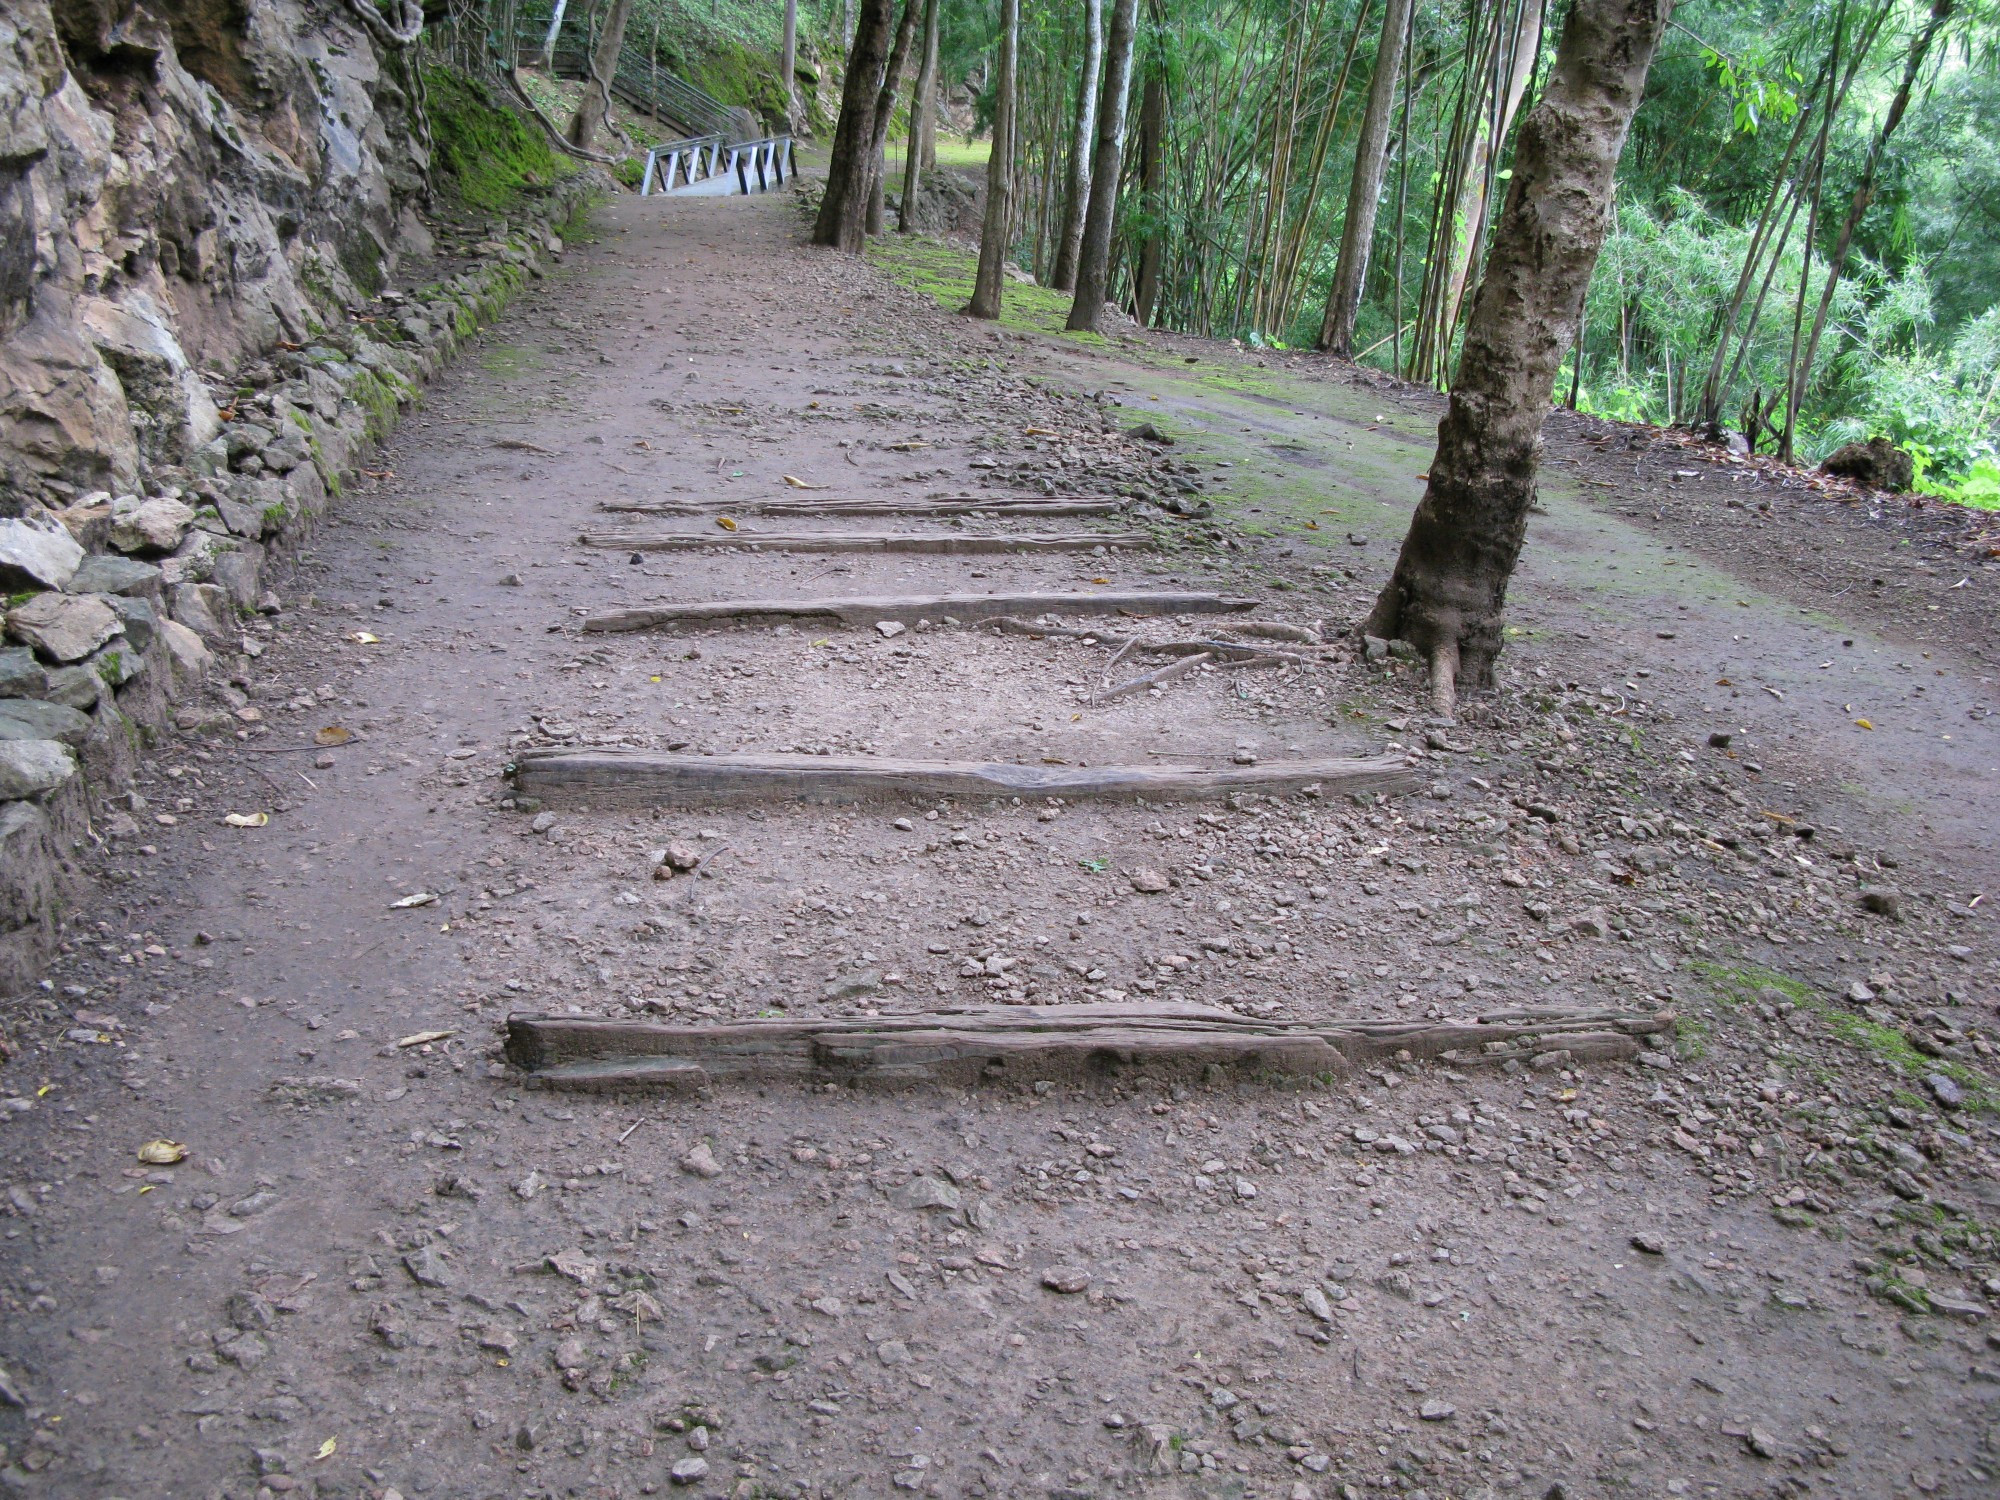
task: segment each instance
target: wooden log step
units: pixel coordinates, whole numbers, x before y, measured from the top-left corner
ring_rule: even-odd
[[[1463,1065],[1525,1059],[1536,1066],[1631,1059],[1641,1050],[1637,1036],[1671,1034],[1676,1020],[1671,1012],[1623,1014],[1611,1030],[1596,1011],[1516,1023],[1372,1021],[1267,1022],[1208,1007],[1166,1004],[1101,1004],[1040,1007],[969,1007],[870,1017],[783,1017],[694,1025],[665,1021],[523,1015],[508,1018],[505,1052],[511,1064],[545,1086],[581,1089],[695,1087],[708,1080],[792,1077],[892,1084],[1102,1074],[1145,1066],[1170,1071],[1219,1068],[1264,1075],[1328,1077],[1382,1059],[1448,1058]]]
[[[599,508],[608,512],[672,516],[709,516],[725,514],[749,514],[795,516],[909,516],[1014,515],[1059,516],[1110,514],[1127,508],[1130,502],[1116,497],[967,496],[932,499],[892,497],[813,497],[725,500],[608,500],[599,502]]]
[[[754,533],[738,531],[709,533],[583,533],[578,540],[586,547],[636,552],[667,552],[733,549],[786,552],[979,555],[990,554],[1091,552],[1098,549],[1135,550],[1152,547],[1153,539],[1142,533],[1097,533],[1089,532],[1024,534],[840,532]]]
[[[593,633],[625,632],[674,626],[829,621],[861,626],[887,621],[914,623],[918,620],[976,622],[1004,616],[1067,615],[1119,615],[1132,617],[1241,613],[1257,606],[1254,599],[1203,592],[1107,591],[1088,593],[1059,593],[748,599],[630,607],[587,615],[582,628]]]
[[[694,755],[641,750],[548,748],[524,751],[515,757],[512,775],[517,792],[553,806],[624,807],[707,804],[736,799],[850,801],[881,797],[1015,797],[1203,799],[1244,791],[1278,793],[1318,786],[1327,792],[1408,790],[1418,779],[1401,757],[1314,760],[1227,767],[1118,765],[1084,767],[781,754]]]

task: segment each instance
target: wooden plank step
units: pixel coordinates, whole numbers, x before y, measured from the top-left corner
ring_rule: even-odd
[[[516,792],[551,805],[605,807],[705,804],[734,799],[790,799],[848,801],[879,797],[1014,797],[1205,799],[1243,791],[1278,793],[1318,786],[1327,792],[1408,790],[1418,778],[1400,756],[1282,762],[1226,767],[1121,765],[1083,767],[782,754],[693,755],[642,750],[549,748],[523,751],[513,761]]]
[[[1171,1071],[1218,1068],[1261,1074],[1325,1077],[1386,1059],[1446,1057],[1462,1065],[1524,1059],[1538,1066],[1636,1058],[1642,1035],[1671,1035],[1676,1021],[1671,1012],[1617,1014],[1608,1028],[1602,1011],[1581,1011],[1517,1022],[1380,1020],[1263,1022],[1208,1007],[1125,1003],[1043,1007],[965,1007],[888,1016],[767,1018],[702,1025],[618,1018],[510,1016],[505,1052],[512,1065],[548,1087],[697,1087],[706,1079],[798,1077],[889,1083],[1102,1074],[1147,1065]]]
[[[1023,534],[847,532],[737,533],[583,533],[578,540],[586,547],[637,552],[669,552],[723,549],[816,553],[872,553],[970,555],[1028,553],[1065,553],[1146,549],[1154,545],[1152,538],[1142,533],[1094,533],[1090,532]]]
[[[916,620],[974,622],[1006,616],[1069,615],[1119,615],[1132,617],[1242,613],[1257,607],[1254,599],[1203,592],[1107,591],[1089,593],[961,594],[905,596],[745,599],[630,607],[591,614],[583,622],[585,632],[608,633],[655,629],[669,626],[830,621],[862,626],[889,620],[915,624]]]
[[[896,497],[799,497],[732,500],[604,500],[598,507],[608,512],[671,516],[706,516],[740,514],[799,516],[909,516],[1014,515],[1063,516],[1110,514],[1127,508],[1131,502],[1112,496],[1043,497],[1017,496],[971,496],[931,499]]]

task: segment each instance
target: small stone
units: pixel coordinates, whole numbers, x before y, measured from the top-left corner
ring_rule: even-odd
[[[1575,936],[1586,938],[1602,938],[1610,931],[1608,918],[1601,909],[1593,908],[1575,917],[1567,924],[1566,931]]]
[[[589,1360],[588,1351],[582,1339],[574,1336],[560,1340],[553,1352],[553,1361],[557,1369],[566,1371],[577,1370],[587,1367]]]
[[[1727,749],[1732,744],[1733,734],[1725,731],[1714,731],[1708,737],[1707,743],[1710,747],[1718,749]]]
[[[1165,873],[1151,867],[1139,867],[1130,873],[1130,883],[1136,892],[1150,894],[1165,893],[1170,887],[1170,881]]]
[[[179,547],[195,517],[195,512],[181,501],[160,497],[140,501],[130,496],[114,500],[109,540],[111,546],[124,553],[170,553]]]
[[[1656,1235],[1645,1232],[1632,1234],[1630,1241],[1632,1247],[1644,1254],[1654,1256],[1664,1255],[1665,1249],[1663,1241]]]
[[[1420,1419],[1427,1422],[1444,1422],[1452,1420],[1456,1414],[1454,1406],[1441,1400],[1429,1400],[1422,1403],[1419,1410]]]
[[[1331,1324],[1334,1320],[1334,1313],[1330,1302],[1324,1291],[1316,1286],[1307,1286],[1301,1294],[1301,1301],[1308,1313],[1321,1322]]]
[[[904,633],[906,628],[902,622],[885,620],[876,623],[875,628],[884,639],[892,639]]]
[[[30,513],[18,519],[0,520],[0,578],[12,584],[51,589],[67,587],[84,558],[84,550],[61,522],[38,507],[32,507]]]
[[[1882,886],[1868,886],[1861,889],[1858,898],[1860,906],[1868,912],[1898,921],[1901,915],[1901,895],[1894,887]]]
[[[710,1466],[704,1458],[697,1456],[689,1456],[676,1461],[669,1470],[671,1481],[677,1485],[686,1486],[696,1484],[710,1473]]]
[[[1072,1295],[1084,1292],[1091,1283],[1091,1274],[1084,1268],[1071,1265],[1061,1265],[1050,1268],[1043,1273],[1041,1280],[1044,1287],[1059,1294]]]
[[[899,1208],[914,1211],[938,1210],[955,1211],[962,1205],[959,1191],[951,1184],[929,1176],[920,1176],[891,1193],[891,1201]]]
[[[666,846],[664,854],[664,865],[674,871],[687,872],[694,870],[701,862],[702,857],[699,849],[684,842],[676,841]]]
[[[7,613],[8,633],[36,650],[46,659],[61,663],[77,662],[90,655],[121,631],[120,617],[101,598],[43,592]]]
[[[1953,1110],[1961,1109],[1965,1101],[1963,1091],[1957,1082],[1946,1075],[1933,1073],[1926,1077],[1925,1084],[1933,1099],[1943,1108]]]
[[[499,578],[499,585],[509,587],[523,587],[523,580],[519,572],[511,572]]]
[[[1760,1458],[1771,1459],[1778,1457],[1780,1449],[1777,1438],[1766,1428],[1760,1424],[1752,1423],[1749,1427],[1744,1440],[1749,1451]]]
[[[885,1366],[894,1367],[909,1363],[912,1357],[907,1345],[902,1340],[888,1339],[876,1346],[877,1359]]]
[[[1239,1405],[1241,1398],[1231,1390],[1225,1387],[1217,1387],[1210,1394],[1211,1403],[1217,1411],[1228,1411]]]
[[[76,772],[77,764],[70,750],[58,741],[42,739],[0,740],[0,800],[16,800],[40,796],[62,785]]]
[[[85,559],[67,584],[68,591],[78,594],[96,594],[134,596],[150,593],[159,586],[163,571],[156,565],[110,554],[94,554]]]
[[[47,684],[47,672],[36,660],[32,651],[24,647],[0,648],[0,697],[39,697],[45,692]]]
[[[418,1285],[439,1289],[450,1287],[454,1279],[450,1270],[434,1246],[425,1245],[405,1255],[402,1261],[408,1273]]]
[[[536,814],[530,822],[530,831],[537,834],[546,834],[558,823],[558,817],[554,812],[544,811]]]
[[[708,1142],[704,1141],[695,1145],[680,1162],[681,1170],[686,1174],[706,1179],[713,1179],[722,1175],[724,1169],[717,1161]]]

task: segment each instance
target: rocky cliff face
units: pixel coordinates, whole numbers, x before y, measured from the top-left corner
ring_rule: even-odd
[[[422,190],[426,156],[420,113],[410,108],[414,58],[376,40],[344,4],[325,0],[12,0],[0,12],[0,480],[8,512],[37,500],[59,506],[91,491],[140,492],[171,482],[173,469],[216,467],[219,420],[212,382],[281,341],[305,342],[330,307],[375,289],[407,236],[422,234],[411,210]]]

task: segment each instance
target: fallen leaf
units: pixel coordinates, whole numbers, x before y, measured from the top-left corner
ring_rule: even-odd
[[[340,725],[331,725],[320,728],[314,735],[314,743],[325,748],[347,744],[355,738],[353,732]]]
[[[391,903],[391,909],[405,909],[425,906],[436,903],[439,898],[435,893],[421,892],[399,899]]]
[[[421,1031],[399,1039],[395,1045],[399,1048],[408,1048],[444,1040],[453,1035],[453,1031],[447,1029]]]
[[[364,644],[376,644],[380,642],[380,638],[368,631],[355,631],[348,638],[357,643]]]
[[[1874,726],[1871,721],[1865,718],[1857,718],[1854,722],[1859,727],[1865,730],[1874,730]]]
[[[828,485],[817,485],[809,483],[793,475],[787,474],[782,476],[784,483],[792,487],[804,490],[820,490],[832,488]]]
[[[1040,436],[1053,436],[1058,434],[1053,430],[1034,426],[1030,426],[1023,429],[1023,435],[1031,437]]]
[[[717,517],[717,525],[727,531],[734,532],[737,528],[737,523],[733,518],[726,516]]]
[[[1093,577],[1090,581],[1094,584],[1105,585],[1111,582],[1110,578],[1101,576],[1099,577]]]
[[[161,1166],[176,1164],[187,1157],[187,1149],[183,1144],[163,1138],[146,1142],[137,1150],[137,1159],[144,1164]]]
[[[241,828],[253,828],[267,826],[270,820],[268,812],[259,811],[251,814],[232,813],[226,814],[223,820],[226,825]]]
[[[329,1436],[320,1446],[315,1455],[315,1461],[322,1461],[333,1455],[337,1450],[337,1439]]]

